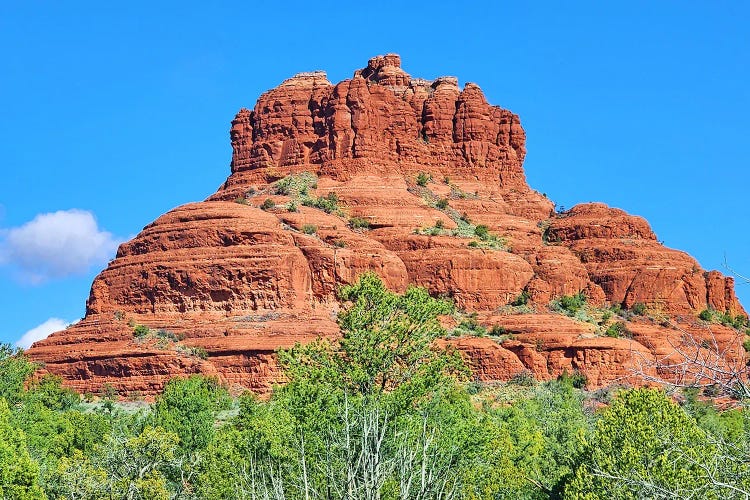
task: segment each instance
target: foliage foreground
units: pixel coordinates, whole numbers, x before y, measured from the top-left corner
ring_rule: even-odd
[[[470,373],[457,353],[436,348],[433,340],[445,334],[438,317],[453,311],[452,303],[430,297],[424,289],[411,288],[401,295],[388,291],[377,277],[369,274],[340,292],[346,307],[338,319],[343,337],[335,343],[323,339],[278,353],[289,382],[276,388],[268,401],[247,394],[233,400],[216,380],[196,376],[172,380],[154,404],[135,407],[106,398],[87,403],[52,376],[29,380],[35,368],[20,351],[0,345],[0,498],[18,499],[62,498],[71,499],[127,498],[326,499],[747,498],[750,491],[750,456],[747,412],[736,410],[720,412],[688,390],[680,395],[681,406],[658,389],[633,389],[592,395],[574,387],[570,377],[541,384],[523,377],[511,383],[486,386],[470,381]]]

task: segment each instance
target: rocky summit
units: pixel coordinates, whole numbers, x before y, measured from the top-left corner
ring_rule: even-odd
[[[28,354],[79,392],[96,392],[109,383],[125,394],[155,395],[171,377],[195,373],[214,375],[229,385],[263,392],[282,377],[274,359],[276,349],[337,335],[337,288],[368,271],[376,272],[392,290],[401,291],[412,284],[427,288],[432,295],[450,297],[461,312],[445,320],[453,335],[445,340],[465,353],[479,380],[506,380],[525,371],[542,380],[577,371],[585,375],[591,388],[633,379],[634,370],[654,371],[651,361],[667,354],[687,336],[719,343],[728,358],[742,359],[736,328],[706,321],[706,312],[727,317],[746,314],[734,295],[733,278],[706,271],[686,253],[664,247],[644,219],[596,202],[556,213],[554,203],[528,186],[524,176],[525,134],[518,115],[488,103],[479,86],[447,76],[430,81],[412,77],[402,69],[399,55],[377,56],[351,78],[333,85],[323,72],[300,73],[260,96],[253,109],[240,109],[231,124],[232,172],[220,189],[205,201],[181,206],[161,216],[118,250],[116,258],[94,279],[83,320],[33,345]]]

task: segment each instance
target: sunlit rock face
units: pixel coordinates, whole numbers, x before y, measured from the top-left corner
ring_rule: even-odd
[[[713,271],[706,273],[690,255],[662,246],[645,220],[599,203],[580,205],[563,214],[554,213],[554,203],[527,186],[524,173],[525,134],[517,114],[488,103],[479,86],[446,76],[430,81],[412,77],[401,68],[400,56],[392,54],[373,58],[350,79],[332,85],[323,72],[300,73],[260,96],[253,110],[242,108],[231,122],[231,175],[207,201],[177,207],[144,228],[134,239],[121,245],[115,259],[93,282],[84,320],[33,345],[28,354],[80,392],[96,392],[109,383],[125,393],[156,394],[169,378],[194,373],[216,376],[233,387],[265,392],[282,377],[273,355],[276,349],[338,334],[336,289],[368,271],[376,272],[392,290],[403,291],[411,284],[426,287],[433,295],[450,297],[460,309],[477,312],[480,323],[512,334],[503,344],[489,338],[465,337],[447,341],[465,353],[479,380],[505,380],[525,370],[544,380],[572,371],[584,372],[593,387],[631,379],[636,362],[652,360],[679,338],[678,329],[638,317],[629,325],[633,338],[606,338],[596,326],[547,311],[551,299],[583,292],[592,306],[644,304],[653,316],[666,317],[698,337],[711,335],[730,347],[727,355],[740,357],[731,329],[716,326],[709,333],[694,316],[704,308],[745,314],[734,294],[733,280]],[[522,293],[528,298],[526,307],[509,307]],[[148,325],[148,335],[134,336],[134,325]]]

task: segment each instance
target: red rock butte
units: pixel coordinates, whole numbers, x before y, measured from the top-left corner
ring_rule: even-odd
[[[337,336],[337,288],[369,270],[379,274],[390,289],[401,291],[411,284],[426,287],[431,294],[451,297],[461,310],[476,312],[480,324],[506,334],[503,342],[487,337],[465,336],[446,340],[466,353],[479,380],[505,380],[526,370],[543,380],[580,370],[593,388],[630,379],[637,364],[663,354],[687,332],[728,343],[730,355],[741,359],[745,352],[730,344],[737,331],[718,325],[707,326],[695,316],[704,308],[744,315],[734,293],[733,278],[705,271],[688,254],[662,246],[644,219],[596,202],[556,214],[553,202],[527,185],[524,174],[525,134],[517,114],[488,103],[480,87],[470,82],[460,88],[455,77],[441,77],[431,81],[410,77],[402,68],[398,54],[375,57],[351,78],[332,85],[323,72],[300,73],[260,96],[253,110],[241,109],[231,123],[232,172],[219,190],[205,201],[181,206],[158,218],[118,250],[116,258],[94,279],[84,319],[32,346],[27,353],[79,392],[95,392],[112,383],[123,394],[155,395],[171,377],[195,373],[217,376],[229,385],[263,391],[280,378],[274,350],[317,338]],[[645,305],[648,315],[628,318],[629,339],[603,336],[601,326],[552,312],[548,306],[555,297],[583,292],[592,307]],[[145,325],[151,330],[134,336],[134,325]],[[527,304],[511,306],[522,294]]]

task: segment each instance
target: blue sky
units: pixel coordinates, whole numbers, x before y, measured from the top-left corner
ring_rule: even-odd
[[[240,107],[252,107],[259,94],[297,72],[324,69],[332,82],[347,78],[373,55],[399,52],[406,72],[426,79],[448,74],[480,84],[490,101],[519,113],[528,136],[526,170],[529,184],[565,207],[588,201],[601,201],[647,218],[665,245],[690,252],[706,269],[721,269],[725,257],[738,272],[749,274],[748,138],[750,134],[749,4],[742,2],[639,1],[625,2],[457,2],[287,2],[278,7],[269,2],[128,2],[117,8],[105,2],[10,1],[0,3],[0,160],[3,166],[0,187],[0,299],[5,318],[0,341],[14,342],[27,332],[32,337],[82,316],[91,281],[113,255],[115,247],[168,209],[209,196],[230,172],[229,122]],[[750,305],[750,285],[738,283],[737,292],[746,306]]]

